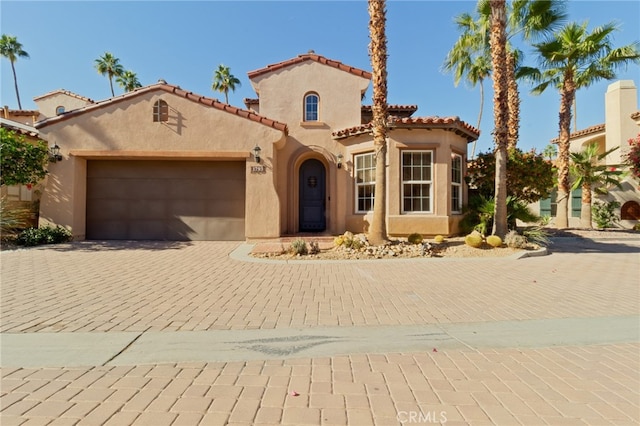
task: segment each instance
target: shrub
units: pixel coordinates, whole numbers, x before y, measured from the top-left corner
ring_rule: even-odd
[[[409,244],[418,244],[422,243],[423,239],[423,237],[421,234],[417,233],[413,233],[409,235],[407,239]]]
[[[434,242],[438,244],[439,244],[443,243],[445,239],[444,238],[442,235],[436,235],[434,238]]]
[[[525,248],[527,245],[527,240],[524,236],[519,234],[514,230],[509,231],[505,237],[505,243],[508,247],[513,248]]]
[[[596,201],[593,206],[592,211],[592,216],[598,228],[609,228],[613,227],[615,223],[619,222],[619,217],[615,214],[615,210],[620,207],[620,203],[616,201],[611,201],[604,203]]]
[[[306,242],[303,239],[299,238],[297,239],[292,241],[290,245],[290,250],[293,254],[298,255],[304,255],[308,254],[308,250]]]
[[[69,242],[72,238],[72,233],[65,228],[60,226],[55,227],[47,226],[37,228],[29,228],[21,232],[16,240],[17,245],[32,246],[47,244],[55,244]]]
[[[499,236],[495,235],[491,235],[486,238],[486,242],[491,246],[495,248],[502,246],[502,240]]]
[[[634,231],[640,231],[640,223],[638,223],[634,225],[633,228]]]
[[[471,233],[465,237],[465,244],[466,244],[472,247],[477,248],[481,247],[483,240],[482,235],[478,233]]]
[[[309,243],[309,254],[313,255],[316,254],[320,253],[320,249],[319,244],[318,242],[314,240]]]
[[[534,226],[523,230],[523,235],[527,240],[527,241],[540,246],[546,246],[550,244],[549,233],[543,228],[538,226]]]
[[[337,246],[341,246],[344,244],[345,240],[343,236],[338,236],[334,238],[334,245]]]

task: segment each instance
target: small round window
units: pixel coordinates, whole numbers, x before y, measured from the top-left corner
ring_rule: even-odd
[[[65,107],[63,106],[58,106],[56,109],[56,115],[60,115],[64,113],[65,113]]]

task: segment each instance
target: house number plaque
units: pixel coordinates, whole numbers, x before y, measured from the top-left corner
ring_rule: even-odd
[[[261,165],[253,165],[255,166],[251,166],[251,173],[264,173],[265,171],[265,166]]]

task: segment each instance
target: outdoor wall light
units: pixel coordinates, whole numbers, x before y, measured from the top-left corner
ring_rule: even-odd
[[[256,162],[259,163],[260,163],[261,159],[260,157],[261,149],[257,144],[253,149],[253,154]]]
[[[339,153],[336,158],[337,160],[337,167],[338,169],[342,168],[342,164],[343,156],[341,153]]]
[[[61,154],[60,153],[60,148],[57,144],[53,144],[55,145],[49,148],[49,161],[54,163],[62,160],[63,158]]]

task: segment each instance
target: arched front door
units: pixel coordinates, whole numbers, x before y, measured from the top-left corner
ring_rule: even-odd
[[[319,160],[311,159],[306,161],[300,166],[299,177],[299,228],[301,232],[321,232],[326,229],[325,210],[325,200],[326,196],[325,185],[325,167]]]

